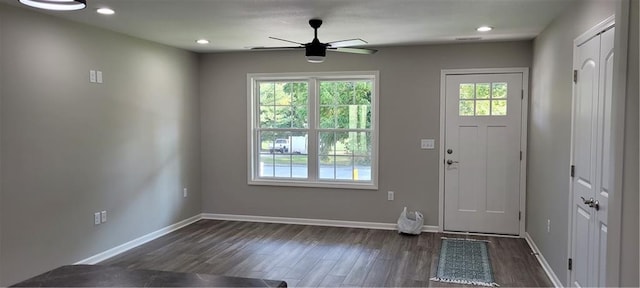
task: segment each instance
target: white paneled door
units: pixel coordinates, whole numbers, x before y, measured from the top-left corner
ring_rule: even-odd
[[[610,28],[576,47],[574,66],[575,71],[574,86],[572,137],[572,197],[571,204],[572,218],[570,262],[570,285],[578,287],[586,287],[605,286],[606,250],[608,199],[610,195],[611,179],[610,175],[611,155],[611,116],[613,77],[614,28]]]
[[[444,169],[444,231],[454,231],[505,234],[518,235],[520,231],[520,194],[521,146],[523,87],[523,73],[507,73],[505,74],[481,74],[447,75],[445,81],[445,124]]]

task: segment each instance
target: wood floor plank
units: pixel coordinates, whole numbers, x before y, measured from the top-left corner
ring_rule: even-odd
[[[522,286],[533,287],[553,286],[524,239],[430,233],[423,233],[417,236],[401,235],[394,231],[348,228],[207,220],[202,220],[109,259],[99,264],[121,266],[134,269],[146,269],[280,280],[286,281],[290,287],[333,287],[356,286],[397,287],[454,287],[460,285],[429,281],[436,271],[442,237],[487,240],[490,258],[496,282],[502,286]]]

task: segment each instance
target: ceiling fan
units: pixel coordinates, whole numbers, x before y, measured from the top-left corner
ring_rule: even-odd
[[[301,43],[289,40],[273,37],[268,37],[272,39],[297,44],[300,46],[282,47],[253,47],[252,50],[282,50],[305,49],[306,53],[305,54],[308,62],[315,63],[319,63],[323,62],[326,56],[326,52],[327,50],[340,52],[362,54],[373,54],[378,51],[374,49],[360,48],[352,48],[352,46],[367,44],[367,42],[359,38],[329,42],[325,43],[320,42],[317,36],[318,32],[318,28],[322,25],[323,21],[320,19],[309,19],[309,24],[314,30],[314,39],[308,43]]]

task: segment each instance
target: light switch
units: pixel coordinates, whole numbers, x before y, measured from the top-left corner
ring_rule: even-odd
[[[94,70],[90,70],[90,83],[96,83],[97,79],[96,81],[97,76],[96,75],[96,71]]]
[[[97,71],[96,73],[97,83],[101,83],[99,84],[103,83],[103,72],[101,71]]]
[[[433,139],[421,139],[421,149],[435,149],[435,140]]]

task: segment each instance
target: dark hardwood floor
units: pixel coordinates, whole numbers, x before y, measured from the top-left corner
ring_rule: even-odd
[[[441,237],[466,238],[489,240],[489,253],[497,283],[503,287],[522,286],[553,286],[524,239],[456,235],[436,233],[423,233],[418,236],[401,235],[394,231],[348,228],[207,220],[206,220],[205,219],[100,263],[104,265],[113,265],[136,269],[147,269],[281,280],[285,280],[290,287],[383,286],[458,286],[428,280],[435,272],[440,247]]]

